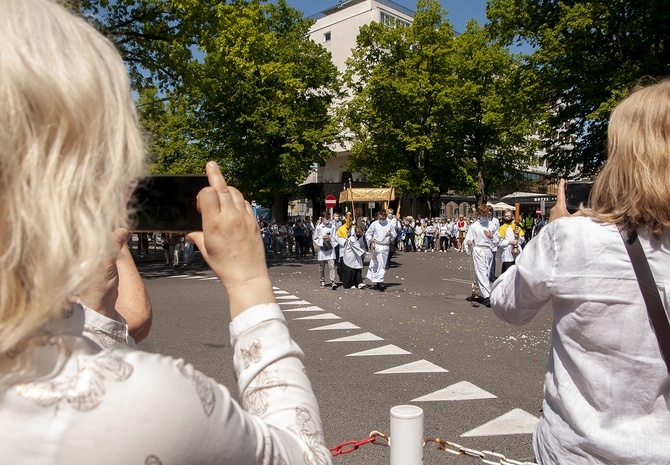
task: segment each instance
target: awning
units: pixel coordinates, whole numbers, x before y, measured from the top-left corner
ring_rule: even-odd
[[[504,202],[499,202],[495,204],[493,204],[493,207],[494,211],[503,211],[507,209],[514,210],[515,210],[515,206],[510,205]]]
[[[390,200],[395,200],[395,188],[348,188],[340,193],[339,203],[352,202],[386,202]]]

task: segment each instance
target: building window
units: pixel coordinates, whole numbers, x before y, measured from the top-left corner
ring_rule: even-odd
[[[324,42],[329,42],[331,39],[331,31],[324,33]]]
[[[395,16],[385,12],[381,10],[381,23],[389,27],[403,26],[406,27],[410,26],[410,23]]]

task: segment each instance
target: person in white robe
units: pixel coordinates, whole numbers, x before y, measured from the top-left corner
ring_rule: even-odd
[[[348,237],[343,238],[338,234],[336,238],[341,250],[343,268],[341,276],[342,283],[345,288],[357,288],[362,289],[366,286],[362,281],[362,270],[364,266],[363,259],[366,251],[363,228],[359,226],[350,229]]]
[[[477,300],[490,308],[490,288],[489,273],[493,257],[492,246],[503,247],[509,244],[515,245],[518,241],[512,240],[511,242],[501,238],[497,230],[491,232],[488,216],[488,209],[486,205],[479,205],[477,211],[479,215],[479,219],[470,226],[464,240],[465,252],[472,255],[473,264],[475,273],[475,281],[479,288],[480,292]]]
[[[381,291],[386,289],[384,282],[387,261],[391,242],[395,240],[396,236],[396,231],[388,220],[386,211],[380,210],[376,221],[372,222],[365,234],[365,238],[370,246],[370,252],[372,256],[366,277],[375,284],[375,288]]]
[[[325,276],[325,266],[328,265],[329,271],[329,277],[330,283],[327,285],[336,291],[337,287],[335,280],[335,257],[336,259],[335,248],[337,246],[336,237],[336,229],[335,225],[330,219],[330,214],[325,211],[321,214],[321,219],[315,230],[314,240],[318,248],[318,255],[317,259],[319,264],[320,282],[321,287],[326,287]]]

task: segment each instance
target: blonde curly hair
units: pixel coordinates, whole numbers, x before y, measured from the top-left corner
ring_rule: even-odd
[[[608,130],[608,159],[592,188],[590,209],[582,209],[583,213],[614,224],[623,224],[633,231],[643,224],[648,226],[657,238],[670,224],[670,80],[666,79],[653,85],[635,91],[618,105],[611,114]]]
[[[119,251],[110,233],[116,228],[129,226],[127,203],[129,185],[145,173],[144,145],[131,99],[129,82],[123,61],[113,45],[84,21],[50,0],[0,0],[0,168],[0,353],[4,352],[70,304],[67,297],[81,293],[106,259]]]

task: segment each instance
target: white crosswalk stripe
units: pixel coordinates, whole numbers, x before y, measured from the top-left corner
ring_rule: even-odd
[[[287,309],[286,308],[282,309],[284,313],[285,312],[310,312],[319,311],[323,311],[325,310],[317,306],[308,306],[306,307],[299,307]]]
[[[376,341],[380,341],[385,339],[368,332],[367,332],[356,335],[347,336],[335,339],[328,340],[325,342],[359,342]]]
[[[424,359],[418,361],[409,363],[377,372],[374,374],[390,374],[413,373],[424,373],[429,372],[434,373],[443,372],[447,372],[449,371],[432,363]]]
[[[350,354],[346,356],[372,356],[395,355],[406,355],[412,353],[394,345],[390,344],[384,346],[368,350]]]
[[[487,399],[497,398],[496,396],[466,381],[462,381],[448,387],[423,396],[418,398],[412,399],[412,402],[437,401],[453,401],[464,400]]]
[[[537,423],[538,418],[520,409],[515,409],[503,415],[461,435],[463,437],[523,434],[532,434]],[[411,402],[427,402],[462,401],[496,399],[496,396],[467,381],[461,381],[447,387],[411,400]],[[282,308],[282,312],[325,312],[325,310],[276,287],[272,287],[280,306],[291,306],[291,308]],[[430,373],[446,373],[450,371],[424,359],[416,361],[375,372],[377,374]],[[392,344],[388,344],[383,346],[349,354],[348,357],[411,355],[408,351]],[[370,342],[383,341],[383,338],[369,332],[362,333],[328,340],[324,342]],[[361,329],[354,324],[347,321],[308,329],[309,331]],[[332,313],[324,313],[293,318],[293,320],[325,320],[340,319],[340,317]],[[469,280],[453,278],[442,278],[442,280],[466,284],[472,284]]]
[[[461,435],[461,437],[490,436],[518,434],[532,434],[539,419],[529,413],[517,408],[499,417]]]
[[[293,320],[327,320],[340,319],[342,318],[338,316],[331,313],[325,313],[323,314],[313,315],[301,317],[293,318]]]
[[[330,325],[313,328],[308,329],[311,331],[326,330],[359,329],[361,329],[360,328],[352,323],[348,322],[341,322],[343,323],[338,323]]]

